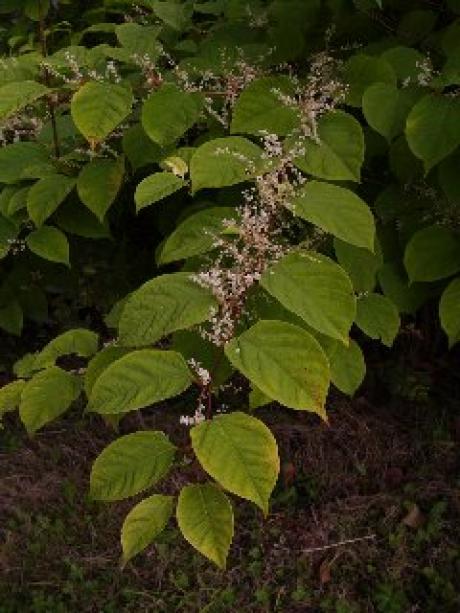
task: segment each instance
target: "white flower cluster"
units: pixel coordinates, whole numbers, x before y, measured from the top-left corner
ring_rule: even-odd
[[[211,291],[217,300],[218,309],[210,314],[209,327],[202,330],[203,337],[221,347],[234,336],[236,326],[244,312],[248,290],[258,281],[269,266],[287,253],[288,247],[282,240],[286,210],[290,209],[295,192],[305,180],[293,165],[292,159],[298,154],[297,150],[285,153],[277,136],[272,134],[263,134],[264,156],[267,163],[268,171],[255,177],[255,186],[243,193],[244,203],[237,209],[238,220],[224,220],[224,229],[230,227],[237,236],[233,241],[221,236],[215,238],[214,246],[219,249],[219,254],[209,268],[192,276],[195,282]],[[248,173],[254,171],[254,164],[249,164]],[[240,162],[242,156],[237,156]]]
[[[294,95],[287,94],[274,87],[273,92],[283,104],[295,109],[299,113],[301,124],[301,131],[303,136],[313,139],[315,142],[319,142],[318,127],[318,121],[321,116],[332,110],[346,98],[347,87],[337,76],[341,63],[325,51],[314,56],[311,61],[309,76],[305,83],[300,82],[298,78],[291,76],[295,89]]]
[[[200,403],[195,412],[193,416],[188,416],[182,415],[179,420],[180,424],[184,425],[188,427],[196,425],[206,420],[204,413],[204,406]]]
[[[238,56],[236,60],[223,49],[220,54],[220,66],[217,73],[207,70],[197,77],[192,78],[185,69],[177,65],[171,60],[170,65],[172,66],[179,85],[186,92],[202,92],[205,97],[205,108],[208,114],[225,127],[229,125],[230,113],[242,90],[257,77],[263,74],[262,70],[259,66],[265,58],[261,57],[257,59],[256,63],[252,64],[245,59],[243,49],[236,48]]]
[[[51,76],[58,80],[63,81],[66,85],[78,86],[82,84],[85,80],[89,79],[100,82],[108,82],[121,83],[121,78],[116,63],[112,60],[107,60],[104,72],[100,73],[93,69],[89,69],[80,65],[76,57],[70,51],[65,51],[64,56],[67,66],[62,69],[58,69],[49,62],[45,60],[41,62],[41,68],[47,72]]]
[[[188,364],[195,373],[199,380],[201,385],[204,387],[208,387],[211,381],[211,377],[210,372],[206,369],[195,359],[192,358],[188,360]]]

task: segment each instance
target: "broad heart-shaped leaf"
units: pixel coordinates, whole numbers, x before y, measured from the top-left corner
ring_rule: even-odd
[[[348,344],[348,334],[355,317],[356,309],[356,302],[351,281],[343,269],[330,259],[323,255],[315,252],[305,252],[299,251],[287,255],[266,271],[261,279],[261,285],[286,308],[296,314],[315,330]]]
[[[60,263],[70,266],[69,257],[69,245],[66,237],[61,231],[54,227],[48,226],[43,226],[39,229],[34,231],[27,236],[26,241],[28,248],[34,253],[40,257],[53,262]]]
[[[371,210],[363,200],[350,190],[328,183],[316,181],[310,181],[303,187],[298,196],[292,202],[293,212],[297,215],[339,238],[358,247],[366,248],[372,251],[374,247],[375,231],[374,219]]]
[[[373,293],[359,297],[357,303],[356,325],[366,334],[373,339],[380,339],[386,346],[391,347],[400,327],[400,321],[398,311],[395,305],[386,297],[380,294]]]
[[[378,82],[396,85],[396,75],[390,64],[383,59],[362,54],[351,55],[351,57],[344,66],[343,80],[349,87],[346,99],[346,103],[352,106],[360,107],[362,103],[362,97],[365,90],[371,85]]]
[[[2,414],[16,409],[20,403],[22,393],[26,385],[26,381],[22,379],[19,379],[0,387],[0,420],[2,415]]]
[[[139,503],[129,512],[124,521],[121,531],[121,541],[123,553],[123,562],[126,563],[133,557],[145,549],[163,530],[172,514],[174,498],[170,496],[159,495],[157,494],[143,500]]]
[[[30,217],[37,227],[40,227],[65,199],[72,190],[75,185],[75,179],[62,175],[51,175],[40,180],[33,185],[27,193],[27,210]]]
[[[142,110],[142,125],[146,133],[152,140],[162,146],[170,144],[178,139],[198,121],[204,103],[201,94],[184,92],[172,83],[165,83],[158,89],[144,102]]]
[[[224,570],[229,549],[233,538],[234,528],[233,510],[230,502],[226,495],[217,487],[209,482],[203,484],[187,485],[180,491],[176,513],[179,528],[185,539],[203,555],[214,562],[219,567]]]
[[[460,145],[460,100],[456,97],[445,96],[438,94],[429,94],[422,98],[412,109],[407,119],[405,132],[409,146],[415,156],[423,160],[426,173],[451,153]]]
[[[170,2],[166,0],[150,0],[150,4],[156,16],[166,24],[175,30],[180,31],[184,30],[189,25],[193,10],[191,4],[179,4]]]
[[[307,138],[303,143],[304,155],[295,159],[295,165],[303,171],[321,179],[334,180],[360,181],[361,169],[364,159],[364,136],[360,123],[352,116],[342,111],[335,111],[322,116],[318,122],[318,130],[319,142]],[[290,143],[295,141],[290,139]]]
[[[121,45],[131,53],[140,57],[149,56],[150,61],[154,61],[157,57],[161,48],[156,40],[161,28],[154,26],[145,26],[132,22],[127,22],[116,26],[115,31],[117,37]]]
[[[267,163],[262,157],[262,149],[243,137],[233,136],[214,139],[205,143],[199,147],[191,158],[190,171],[193,192],[206,188],[217,188],[229,186],[249,180],[263,170]]]
[[[137,212],[146,207],[167,197],[180,189],[186,184],[184,180],[169,172],[158,172],[147,177],[137,186],[134,197]]]
[[[102,222],[108,210],[115,199],[122,185],[124,173],[124,158],[121,156],[115,160],[101,159],[95,159],[83,167],[78,177],[77,184],[78,195],[85,206]]]
[[[232,364],[263,392],[271,398],[290,408],[315,412],[324,418],[325,414],[324,406],[330,380],[329,364],[327,358],[318,342],[305,330],[293,324],[275,320],[261,320],[225,346],[225,353]]]
[[[50,161],[48,151],[43,145],[28,141],[23,142],[19,142],[10,144],[0,148],[0,183],[15,183],[22,179],[28,179],[39,178],[56,172],[54,167]]]
[[[407,245],[404,256],[404,263],[411,282],[418,281],[436,281],[450,276],[460,271],[460,236],[446,227],[433,225],[422,229],[415,233]]]
[[[104,414],[117,414],[139,409],[182,393],[192,382],[192,377],[186,363],[180,354],[172,351],[165,351],[153,349],[145,349],[131,352],[115,361],[106,368],[95,382],[89,401],[88,410]]]
[[[376,276],[383,263],[383,259],[379,242],[376,236],[374,244],[374,253],[367,249],[355,246],[336,238],[334,240],[334,249],[339,265],[346,271],[350,278],[356,292],[368,292],[374,290],[377,280]]]
[[[350,339],[349,345],[347,346],[340,342],[321,335],[320,342],[329,360],[331,375],[331,381],[340,391],[348,395],[352,396],[363,382],[366,372],[366,363],[362,352],[359,346],[354,340]]]
[[[449,342],[449,347],[451,347],[460,340],[460,277],[456,277],[447,287],[442,294],[439,306],[439,314],[442,327],[448,336]]]
[[[205,253],[213,249],[216,238],[224,229],[223,221],[236,218],[236,209],[229,207],[218,207],[216,208],[204,209],[187,217],[173,232],[166,240],[163,245],[158,258],[159,264],[165,264]]]
[[[36,374],[27,384],[22,393],[19,411],[21,419],[29,433],[34,432],[66,411],[81,392],[81,379],[55,366],[53,366]]]
[[[136,347],[141,346],[151,345],[168,334],[177,330],[185,329],[203,322],[209,319],[212,310],[216,305],[215,299],[207,289],[202,288],[192,279],[190,274],[182,272],[159,276],[146,283],[129,297],[122,313],[119,326],[120,341],[123,345]]]
[[[391,47],[380,56],[391,65],[397,76],[399,81],[403,82],[409,79],[411,83],[417,83],[417,80],[420,73],[420,66],[425,59],[422,53],[411,47],[398,46],[396,47]]]
[[[122,85],[92,81],[83,85],[74,95],[71,102],[71,112],[74,123],[78,129],[91,144],[95,144],[105,139],[130,113],[133,100],[132,92]]]
[[[380,134],[390,141],[403,132],[408,114],[411,109],[420,97],[420,89],[408,88],[399,89],[392,84],[386,83],[377,83],[372,85],[364,92],[363,99],[363,113],[369,125]]]
[[[294,96],[295,89],[291,80],[285,76],[263,77],[251,82],[240,95],[234,107],[231,128],[231,134],[244,133],[258,135],[264,132],[281,136],[285,136],[291,133],[295,128],[300,126],[300,121],[297,109],[283,102],[283,98]]]
[[[120,437],[106,447],[96,459],[91,470],[90,483],[90,493],[93,499],[107,501],[114,501],[133,496],[157,483],[169,470],[172,464],[176,449],[163,432],[155,431],[140,431]]]
[[[95,383],[104,370],[115,361],[127,354],[130,350],[124,347],[114,346],[108,346],[104,348],[93,357],[88,364],[85,375],[84,382],[85,392],[88,398],[90,396]]]
[[[0,87],[0,121],[4,120],[9,116],[16,113],[50,91],[46,86],[34,81],[23,81],[19,82],[9,83]]]
[[[266,425],[258,419],[241,412],[235,412],[225,415],[221,415],[205,421],[191,429],[190,433],[193,449],[200,463],[206,472],[226,489],[231,492],[255,503],[266,515],[268,511],[268,502],[277,480],[280,466],[277,444],[273,435]]]
[[[62,356],[74,354],[83,357],[89,357],[96,353],[98,346],[98,335],[90,330],[84,329],[74,329],[66,332],[55,338],[46,345],[36,357],[35,368],[45,368],[54,364],[57,359]]]

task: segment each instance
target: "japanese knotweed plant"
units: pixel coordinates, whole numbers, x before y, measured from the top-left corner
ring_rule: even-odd
[[[124,562],[153,542],[175,512],[182,535],[203,554],[223,568],[234,533],[231,495],[249,500],[266,514],[279,471],[278,445],[268,427],[251,412],[272,402],[295,410],[310,411],[327,421],[326,398],[331,384],[352,395],[362,382],[366,367],[358,341],[363,334],[391,346],[400,326],[400,314],[414,312],[429,295],[441,295],[441,319],[452,343],[459,339],[459,285],[460,257],[455,170],[460,142],[458,85],[458,20],[437,29],[443,50],[434,58],[416,49],[418,32],[437,28],[429,14],[408,8],[397,44],[370,29],[380,15],[376,2],[361,1],[348,10],[339,2],[193,3],[145,2],[138,11],[126,13],[126,22],[91,24],[89,33],[106,32],[113,38],[90,48],[78,44],[26,59],[27,79],[22,78],[25,60],[9,67],[15,77],[0,88],[0,115],[5,124],[6,144],[0,151],[0,178],[14,199],[19,189],[26,189],[25,205],[16,209],[6,195],[1,205],[5,253],[25,248],[47,260],[69,264],[66,233],[59,227],[59,208],[71,193],[104,224],[113,204],[133,203],[140,216],[162,206],[158,221],[167,221],[169,202],[186,202],[155,251],[159,274],[118,301],[105,321],[114,334],[103,338],[86,329],[69,330],[15,364],[16,380],[0,390],[0,411],[18,408],[20,417],[30,434],[66,411],[78,399],[84,399],[89,410],[114,423],[124,415],[181,395],[187,443],[172,441],[162,432],[143,430],[117,438],[95,461],[91,475],[91,494],[96,500],[115,501],[145,493],[149,496],[134,506],[121,529]],[[358,51],[342,44],[351,32],[338,26],[347,17],[369,25],[369,39]],[[234,377],[248,382],[248,399],[230,413],[221,392]],[[325,14],[329,15],[326,51],[308,47],[309,27]],[[53,136],[48,147],[35,141],[34,105],[42,103]],[[150,490],[173,469],[183,487],[164,495]],[[84,369],[64,370],[61,359],[73,353],[89,360]],[[76,137],[63,150],[60,125]],[[229,47],[230,36],[239,42]]]

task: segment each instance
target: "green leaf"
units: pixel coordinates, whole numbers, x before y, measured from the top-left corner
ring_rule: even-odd
[[[249,180],[260,172],[266,163],[262,158],[262,149],[243,137],[231,136],[233,137],[219,138],[206,142],[197,149],[191,159],[190,170],[193,192],[206,188],[219,188],[234,185]]]
[[[139,409],[182,393],[192,383],[192,377],[187,365],[181,355],[175,352],[152,349],[145,349],[131,352],[112,363],[103,371],[94,384],[89,401],[88,410],[104,414],[117,414]]]
[[[170,496],[159,495],[157,494],[143,500],[130,510],[124,521],[121,532],[121,541],[123,552],[123,562],[126,563],[132,558],[146,548],[164,529],[168,521],[172,514],[174,498]]]
[[[20,336],[23,328],[23,319],[24,321],[23,311],[17,300],[12,300],[0,308],[0,328],[13,335]]]
[[[185,539],[203,555],[214,562],[219,567],[224,570],[229,549],[233,538],[234,528],[233,510],[230,502],[225,494],[212,483],[186,485],[180,492],[177,509],[177,519],[179,527]]]
[[[173,462],[176,449],[164,433],[156,431],[140,431],[120,437],[105,448],[96,459],[92,467],[90,479],[90,495],[94,500],[111,501],[120,500],[137,494],[149,488],[165,476],[170,469]]]
[[[296,314],[310,326],[322,333],[342,341],[347,345],[349,332],[356,313],[356,301],[353,294],[353,289],[350,279],[340,266],[325,256],[314,252],[302,252],[298,251],[287,255],[265,272],[261,279],[261,285],[286,308]]]
[[[64,413],[77,398],[81,391],[81,379],[57,367],[53,366],[36,374],[27,384],[22,393],[19,411],[21,419],[29,433],[33,433],[46,424]]]
[[[404,13],[399,21],[397,33],[400,38],[406,41],[411,45],[424,40],[431,32],[437,21],[438,14],[433,11],[421,9],[423,10],[415,10]]]
[[[142,125],[146,133],[153,141],[163,146],[173,143],[178,139],[199,120],[203,104],[202,94],[184,92],[175,85],[167,82],[149,96],[142,106]]]
[[[26,241],[28,248],[34,253],[40,257],[53,262],[60,263],[70,266],[69,257],[69,245],[66,237],[61,231],[56,228],[48,226],[43,226],[39,229],[34,231],[27,236]]]
[[[368,249],[372,251],[374,247],[375,231],[374,219],[371,211],[365,202],[358,196],[350,190],[328,183],[316,181],[309,181],[292,202],[293,212],[297,215],[350,244]]]
[[[280,465],[277,445],[274,436],[263,422],[242,412],[235,412],[230,414],[217,416],[192,428],[190,432],[193,449],[200,463],[207,473],[228,491],[253,502],[267,515],[269,499],[277,481]]]
[[[189,25],[193,10],[191,4],[182,4],[172,3],[167,0],[163,1],[157,0],[151,0],[151,5],[155,15],[167,25],[180,32],[184,30]]]
[[[390,141],[403,132],[408,114],[411,109],[420,97],[420,91],[416,89],[405,88],[400,90],[394,85],[386,83],[376,83],[371,86],[364,92],[362,104],[364,116],[369,125],[380,134]]]
[[[18,142],[0,147],[0,183],[15,183],[22,179],[40,178],[50,174],[55,174],[55,170],[49,159],[47,151],[43,145],[32,142]]]
[[[211,390],[216,391],[228,380],[234,371],[232,367],[223,352],[223,348],[202,337],[199,330],[193,329],[189,330],[183,330],[175,332],[172,337],[171,349],[180,353],[188,363],[192,359],[197,362],[210,373],[212,379],[211,384]]]
[[[451,347],[460,340],[460,278],[457,277],[449,284],[442,294],[439,306],[439,312],[441,324],[442,327],[448,336],[449,342],[449,347]]]
[[[324,406],[328,389],[330,377],[328,361],[319,343],[305,330],[289,323],[273,320],[264,320],[257,323],[225,346],[225,353],[232,364],[263,392],[271,398],[290,408],[315,412],[324,418],[325,414]]]
[[[117,346],[109,346],[104,348],[93,357],[88,364],[85,375],[84,383],[86,396],[90,397],[95,383],[104,370],[114,362],[128,353],[130,350],[126,348]]]
[[[36,354],[32,353],[28,353],[14,363],[13,368],[13,372],[17,377],[22,378],[28,378],[32,376],[36,371],[35,367]]]
[[[337,259],[342,268],[347,272],[353,284],[355,291],[359,293],[372,291],[375,287],[376,283],[376,276],[383,263],[380,246],[376,238],[374,244],[374,253],[367,249],[361,248],[342,241],[336,238],[334,241],[334,248]]]
[[[45,368],[54,364],[59,357],[74,354],[83,357],[90,357],[97,351],[99,339],[97,334],[87,329],[72,329],[56,337],[46,345],[36,357],[35,368]]]
[[[34,81],[17,82],[9,83],[0,87],[0,121],[5,119],[23,109],[41,97],[50,92],[48,88],[41,84]]]
[[[459,179],[460,161],[460,150],[446,159],[439,165],[439,182],[449,201],[455,205],[460,206],[460,183]]]
[[[269,397],[253,383],[251,389],[249,393],[249,407],[251,411],[263,406],[273,403],[273,399]]]
[[[334,111],[322,116],[318,122],[318,142],[311,139],[305,141],[304,146],[305,152],[303,156],[295,159],[296,166],[305,172],[319,178],[330,180],[360,181],[361,169],[364,159],[364,137],[362,129],[358,121],[350,115],[342,111]]]
[[[423,160],[426,172],[436,165],[454,151],[460,143],[460,100],[455,97],[445,96],[438,94],[430,94],[422,98],[412,109],[407,119],[405,132],[409,146],[415,156]]]
[[[154,26],[144,26],[131,21],[115,26],[115,33],[121,45],[132,55],[136,55],[140,58],[147,55],[152,62],[158,57],[161,46],[156,40],[161,28]]]
[[[386,262],[378,272],[378,281],[383,292],[397,307],[400,313],[414,314],[420,307],[430,297],[430,290],[425,283],[411,283],[410,285],[406,274],[399,262]]]
[[[166,240],[162,247],[158,260],[159,264],[165,264],[205,253],[213,249],[216,239],[224,229],[223,221],[232,219],[236,217],[236,212],[234,208],[228,207],[216,207],[202,210],[187,217],[172,233]]]
[[[380,339],[386,346],[391,347],[400,327],[400,321],[398,311],[396,307],[389,299],[382,295],[373,293],[368,295],[362,296],[357,300],[357,308],[356,323],[359,328],[372,339]]]
[[[1,215],[0,216],[0,259],[3,259],[8,253],[11,247],[12,242],[14,241],[19,233],[19,229],[13,222]]]
[[[374,83],[387,83],[392,85],[396,85],[396,75],[390,64],[383,59],[362,54],[355,54],[345,64],[344,69],[343,80],[349,87],[346,99],[346,103],[351,106],[360,107],[362,103],[362,97],[366,89]]]
[[[135,124],[123,132],[122,142],[123,150],[134,170],[136,170],[150,164],[157,163],[161,160],[163,153],[161,147],[150,139],[145,132],[141,124]]]
[[[300,125],[299,115],[297,110],[291,106],[286,105],[282,100],[283,96],[294,96],[295,90],[292,81],[286,76],[270,77],[259,78],[251,82],[241,93],[234,107],[231,128],[231,134],[244,133],[258,135],[264,132],[281,136],[285,136],[289,134]]]
[[[89,209],[79,202],[72,201],[63,203],[55,213],[54,220],[59,227],[67,233],[86,238],[97,239],[107,239],[111,238],[110,230],[107,221],[101,222],[97,218]]]
[[[15,218],[19,212],[27,207],[27,200],[28,194],[31,188],[27,186],[17,189],[12,195],[9,199],[7,206],[6,215],[9,218]]]
[[[92,213],[102,222],[109,208],[115,200],[123,182],[124,172],[124,158],[121,156],[115,160],[101,159],[95,159],[83,167],[78,177],[77,184],[77,188],[78,194],[81,200]]]
[[[20,379],[4,385],[0,389],[0,418],[4,413],[15,410],[19,405],[21,400],[21,396],[25,386],[26,386],[26,381]]]
[[[362,352],[359,346],[355,341],[351,339],[348,346],[335,340],[323,336],[320,341],[327,356],[330,364],[332,383],[342,392],[348,395],[353,396],[362,383],[366,373],[366,363]]]
[[[143,208],[155,203],[163,199],[179,190],[186,185],[184,180],[169,172],[158,172],[147,177],[137,186],[134,197],[137,213]]]
[[[173,273],[157,277],[142,286],[130,296],[123,310],[119,326],[120,342],[126,346],[143,346],[152,344],[174,331],[191,327],[209,319],[212,310],[216,305],[216,301],[209,291],[201,287],[191,279],[190,273]]]
[[[133,100],[132,92],[122,85],[92,81],[84,84],[74,95],[71,102],[71,112],[74,123],[78,129],[91,144],[95,144],[104,140],[130,113]]]
[[[30,217],[37,227],[40,227],[65,199],[72,190],[75,185],[75,181],[72,177],[68,177],[64,175],[52,175],[39,180],[33,185],[27,193],[27,209]]]
[[[404,263],[411,282],[418,281],[434,281],[446,278],[460,271],[460,237],[449,229],[445,227],[433,225],[422,229],[415,233],[407,245],[404,256]]]
[[[381,57],[391,65],[397,76],[399,81],[404,82],[410,79],[409,83],[417,84],[420,71],[420,66],[423,62],[425,58],[420,52],[413,48],[401,46],[397,46],[389,49],[384,52]]]

